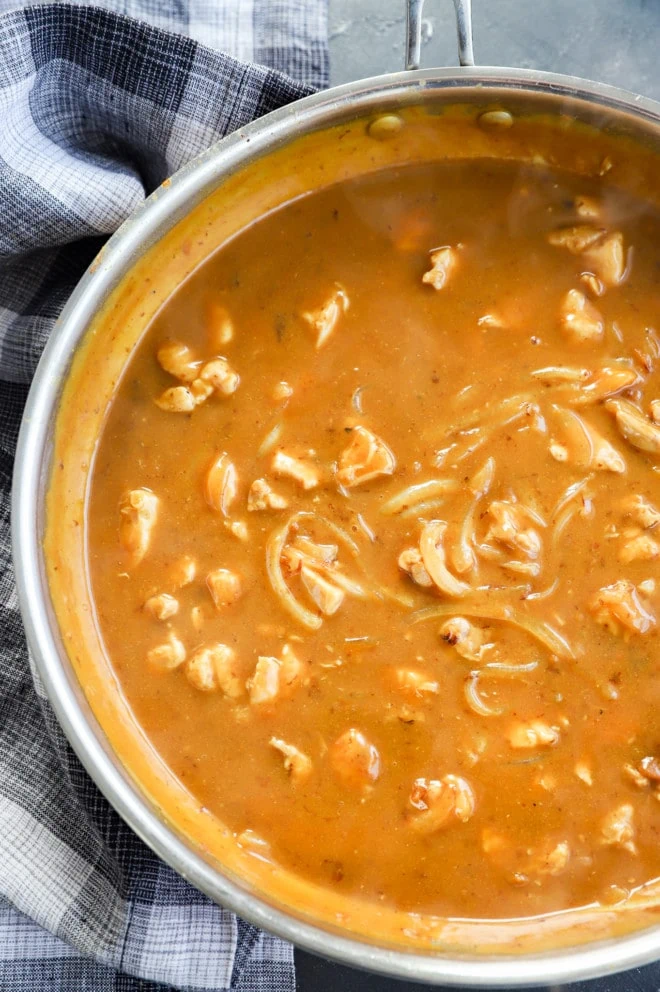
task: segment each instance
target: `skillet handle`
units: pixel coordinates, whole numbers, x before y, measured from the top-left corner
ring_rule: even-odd
[[[406,37],[406,69],[411,70],[419,69],[421,60],[422,17],[424,0],[406,0],[407,12]],[[474,60],[472,34],[471,0],[453,0],[456,14],[457,35],[459,62],[461,66],[474,66]]]

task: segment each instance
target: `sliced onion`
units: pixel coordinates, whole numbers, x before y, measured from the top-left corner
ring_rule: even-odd
[[[281,557],[292,525],[295,521],[298,513],[290,518],[285,524],[278,528],[269,536],[266,546],[266,564],[267,572],[272,588],[281,601],[284,607],[292,616],[309,629],[318,629],[322,624],[322,619],[297,601],[285,581],[281,566]]]
[[[455,492],[459,484],[456,479],[434,479],[406,487],[390,499],[380,507],[380,512],[386,515],[396,514],[424,501],[449,493]]]
[[[458,597],[465,595],[470,589],[469,585],[453,576],[446,567],[446,559],[444,545],[444,541],[447,525],[445,521],[433,520],[426,523],[422,529],[419,545],[424,566],[437,588],[449,596]]]
[[[546,623],[534,617],[527,616],[512,607],[492,605],[491,607],[483,607],[462,603],[460,609],[461,615],[481,619],[506,622],[518,627],[535,638],[553,654],[563,658],[573,658],[574,655],[569,645],[561,635]],[[409,621],[413,624],[456,614],[456,606],[452,604],[443,604],[426,608],[413,613]]]
[[[488,706],[482,699],[478,691],[478,684],[481,674],[479,670],[472,670],[466,678],[464,684],[464,694],[469,707],[477,714],[485,717],[502,715],[502,709],[494,709]]]

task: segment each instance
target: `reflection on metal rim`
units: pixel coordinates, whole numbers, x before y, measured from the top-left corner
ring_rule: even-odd
[[[598,124],[614,117],[626,131],[660,136],[660,103],[606,85],[550,73],[494,67],[398,73],[360,81],[320,93],[274,112],[219,142],[175,175],[167,189],[160,188],[120,228],[76,288],[51,335],[34,378],[20,434],[15,469],[12,510],[13,546],[20,605],[30,650],[57,717],[82,763],[110,802],[137,834],[162,858],[203,892],[249,921],[318,954],[357,967],[410,980],[449,985],[510,988],[585,979],[641,965],[660,957],[660,932],[658,928],[569,950],[514,957],[449,957],[387,949],[318,928],[274,908],[209,865],[165,825],[115,759],[72,673],[49,601],[42,552],[44,497],[49,468],[51,437],[61,389],[75,351],[89,323],[105,299],[140,256],[222,180],[256,158],[305,133],[394,104],[415,104],[439,90],[451,91],[451,102],[459,102],[462,94],[498,100],[517,94],[542,94],[553,99],[557,111],[565,99]]]

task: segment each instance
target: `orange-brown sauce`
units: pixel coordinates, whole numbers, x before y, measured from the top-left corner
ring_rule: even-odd
[[[197,271],[165,305],[132,357],[113,402],[96,456],[88,514],[90,571],[100,630],[123,690],[154,746],[200,802],[267,857],[310,879],[399,908],[468,918],[528,915],[598,902],[615,903],[660,872],[660,806],[652,761],[660,752],[655,541],[653,510],[660,505],[654,399],[660,398],[656,336],[659,215],[625,194],[543,168],[491,162],[452,163],[397,169],[336,186],[289,204],[238,235]],[[188,368],[180,380],[162,369],[156,354],[172,340],[190,348],[195,378],[214,387],[191,412],[171,412],[166,389],[193,390]],[[119,523],[128,492],[154,493],[156,521],[142,544]],[[221,644],[234,653],[222,676],[203,682],[199,648]],[[337,548],[328,567],[309,566],[303,583],[296,539]],[[592,230],[593,245],[575,253],[550,234],[574,226]],[[285,506],[249,510],[250,487],[262,478]],[[272,586],[273,549],[300,614],[292,616]],[[272,701],[260,701],[259,656],[281,677]],[[176,613],[158,620],[144,604],[163,593],[176,602]],[[410,495],[388,506],[405,488],[435,481],[416,509]],[[278,452],[295,460],[299,481],[277,468]],[[273,738],[301,753],[288,770]],[[586,299],[586,330],[574,310],[577,291]],[[435,289],[430,252],[443,246]],[[220,569],[218,605],[206,577]],[[227,364],[203,374],[204,364],[220,353]],[[290,682],[281,663],[296,658]],[[365,456],[355,438],[374,442]],[[443,616],[415,615],[436,606]],[[422,565],[411,577],[400,565]]]

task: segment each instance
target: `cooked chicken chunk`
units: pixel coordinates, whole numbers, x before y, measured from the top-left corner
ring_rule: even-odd
[[[627,497],[623,502],[622,507],[626,513],[634,519],[640,526],[646,530],[654,528],[660,524],[660,511],[642,495],[637,494]]]
[[[493,648],[494,644],[487,641],[487,631],[478,627],[465,618],[456,617],[446,621],[440,628],[439,635],[443,640],[455,648],[460,656],[471,662],[480,662],[486,652]]]
[[[213,353],[220,351],[234,339],[234,326],[230,315],[224,306],[217,301],[213,301],[208,308],[207,333],[207,338],[209,350]]]
[[[655,625],[656,619],[641,602],[636,588],[630,580],[624,579],[602,588],[591,597],[588,606],[596,621],[604,626],[613,634],[620,634],[624,631],[643,634],[649,632]]]
[[[322,307],[317,310],[302,313],[302,317],[310,325],[316,336],[316,348],[319,349],[326,344],[338,325],[340,318],[349,308],[349,300],[345,290],[338,284],[335,290]]]
[[[185,668],[186,676],[194,687],[201,691],[208,692],[219,690],[230,698],[235,699],[240,697],[244,691],[243,683],[240,677],[236,656],[232,648],[222,643],[217,643],[198,648],[191,656],[187,662]]]
[[[606,815],[601,823],[601,841],[602,845],[619,847],[634,855],[638,852],[635,844],[634,813],[633,805],[624,802]]]
[[[407,573],[416,584],[424,588],[429,588],[433,586],[433,582],[423,563],[421,553],[418,548],[408,548],[401,552],[398,559],[398,565],[401,570]]]
[[[422,276],[422,282],[430,285],[436,290],[440,290],[444,288],[448,280],[455,270],[458,263],[458,253],[456,247],[444,246],[435,250],[430,253],[431,268]]]
[[[560,312],[560,326],[569,339],[580,344],[598,342],[602,340],[604,329],[603,319],[597,309],[590,303],[585,295],[578,290],[570,289],[562,301]]]
[[[261,478],[254,481],[250,488],[248,496],[247,508],[249,512],[285,509],[288,505],[288,501],[282,496],[276,493],[265,479]]]
[[[516,721],[508,728],[507,735],[511,747],[518,749],[524,748],[529,749],[552,746],[559,742],[559,732],[544,721],[539,719],[535,719],[526,722]]]
[[[180,640],[174,633],[170,633],[166,641],[148,651],[147,656],[148,663],[154,667],[164,670],[172,670],[178,667],[185,661],[186,655],[186,650],[183,644]]]
[[[565,248],[573,254],[581,254],[601,239],[605,234],[605,230],[588,225],[577,225],[570,227],[566,227],[550,232],[547,238],[548,242],[552,245]]]
[[[185,344],[174,341],[168,341],[161,345],[157,352],[157,360],[163,370],[185,383],[191,383],[198,375],[199,362],[195,361],[192,350]]]
[[[412,669],[402,668],[397,668],[394,673],[396,684],[405,692],[419,697],[425,694],[438,694],[439,690],[439,685],[437,681],[432,681],[424,674],[418,671]]]
[[[166,593],[161,593],[149,597],[144,604],[144,610],[157,620],[164,621],[177,614],[179,607],[179,601],[172,596]]]
[[[167,579],[170,584],[177,588],[182,588],[192,583],[196,576],[197,568],[195,559],[188,555],[185,555],[174,561],[167,569]]]
[[[543,847],[535,853],[527,869],[531,873],[541,876],[550,876],[554,877],[563,873],[567,868],[570,858],[570,849],[569,845],[565,840],[550,847],[549,846]]]
[[[200,372],[199,377],[204,381],[209,383],[217,393],[223,396],[229,396],[236,392],[240,383],[240,376],[232,367],[226,359],[222,357],[218,357],[204,364]]]
[[[522,504],[505,501],[492,501],[488,508],[488,514],[493,520],[486,536],[486,542],[497,541],[513,550],[533,559],[538,557],[541,550],[541,539],[537,530],[530,526],[531,522],[539,526],[538,518]]]
[[[361,731],[351,728],[339,737],[330,748],[330,762],[333,770],[343,783],[347,786],[363,792],[367,791],[380,776],[380,758],[377,748],[371,743]]]
[[[656,559],[660,554],[660,543],[647,533],[639,533],[624,540],[618,555],[620,561],[625,564],[628,564],[635,561],[650,561]]]
[[[269,742],[272,747],[281,753],[284,757],[284,767],[292,781],[299,782],[309,777],[312,770],[312,763],[310,758],[293,745],[287,743],[280,738],[272,737]]]
[[[422,529],[420,537],[420,550],[423,564],[426,571],[437,588],[442,592],[451,597],[460,597],[469,591],[470,587],[467,583],[455,577],[449,570],[446,563],[445,538],[448,524],[444,521],[438,520],[432,520],[425,523]]]
[[[584,253],[584,258],[586,262],[596,275],[606,287],[611,288],[618,286],[625,280],[627,273],[627,261],[623,238],[619,231],[608,235],[588,248]]]
[[[566,461],[580,468],[587,468],[622,474],[626,468],[625,460],[609,441],[602,436],[595,428],[573,410],[554,405],[552,409],[560,427],[557,433],[560,444],[553,440],[550,447],[551,454],[559,461]],[[557,446],[564,454],[560,456],[554,446]]]
[[[246,684],[249,694],[251,703],[255,704],[270,703],[278,697],[280,690],[281,661],[273,656],[259,656],[254,673],[248,680]]]
[[[639,375],[632,367],[618,366],[605,366],[590,374],[585,383],[576,387],[575,394],[571,399],[572,405],[584,405],[599,402],[635,385],[639,380]]]
[[[271,470],[277,475],[291,478],[300,485],[302,489],[307,490],[315,488],[320,483],[320,473],[317,467],[310,462],[287,454],[279,449],[274,455],[271,462]]]
[[[232,504],[236,498],[238,486],[237,472],[227,453],[224,452],[214,458],[206,474],[204,485],[204,493],[206,501],[211,508],[227,517]]]
[[[148,489],[140,488],[128,492],[120,503],[119,511],[120,515],[119,534],[121,544],[129,559],[131,567],[137,566],[143,559],[148,551],[154,526],[158,518],[159,498]]]
[[[197,401],[190,388],[186,386],[176,386],[166,389],[155,401],[156,405],[165,412],[188,413],[195,409]]]
[[[337,612],[345,597],[345,593],[327,577],[303,563],[300,570],[301,580],[305,588],[316,605],[323,614],[329,616]]]
[[[654,423],[636,406],[628,400],[613,398],[606,401],[605,406],[607,410],[614,414],[618,428],[625,439],[632,445],[640,450],[654,454],[660,454],[660,426]]]
[[[358,425],[353,429],[350,442],[340,456],[336,475],[339,483],[346,488],[350,488],[361,485],[378,477],[392,475],[396,466],[395,456],[383,440],[366,428]]]
[[[240,578],[236,573],[228,569],[218,568],[208,573],[206,579],[207,586],[217,610],[221,610],[237,601],[242,593],[242,586]]]
[[[303,682],[303,677],[307,667],[294,652],[290,645],[285,644],[281,653],[281,659],[270,656],[260,656],[258,660],[253,674],[247,683],[251,703],[258,704],[271,702],[278,698],[289,694],[295,686]]]
[[[414,782],[409,801],[411,806],[419,812],[409,818],[409,825],[416,832],[422,834],[432,833],[448,825],[453,821],[467,822],[475,811],[475,798],[472,788],[464,778],[449,774],[440,779],[417,778]]]

